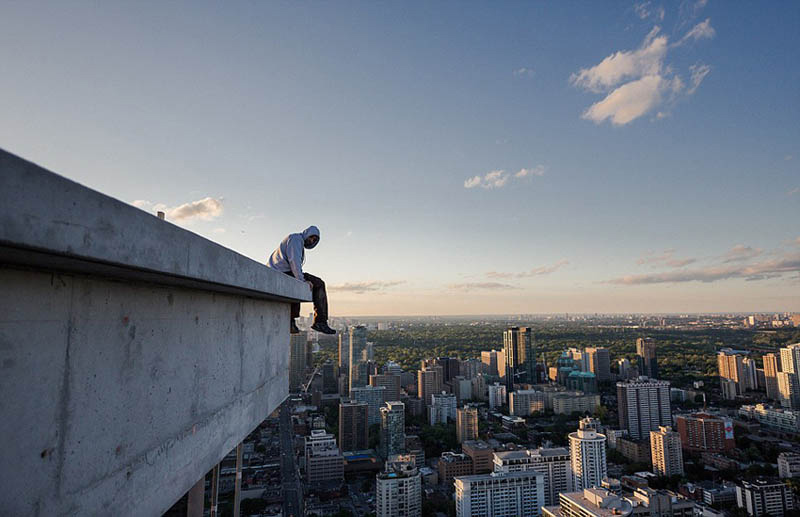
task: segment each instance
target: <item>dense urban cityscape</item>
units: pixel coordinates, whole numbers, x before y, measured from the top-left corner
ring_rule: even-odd
[[[333,320],[340,333],[333,338],[306,331],[291,336],[289,399],[245,441],[241,495],[242,515],[511,516],[581,517],[622,515],[651,516],[793,516],[800,491],[800,454],[795,450],[800,442],[800,313],[737,315],[587,315],[396,319],[356,318]],[[405,337],[432,351],[450,335],[461,342],[446,356],[423,356],[415,368],[400,351]],[[234,452],[220,474],[220,516],[225,514],[236,471]],[[694,338],[697,358],[681,355]],[[562,346],[556,335],[566,335],[571,346]],[[593,342],[597,332],[607,338]]]

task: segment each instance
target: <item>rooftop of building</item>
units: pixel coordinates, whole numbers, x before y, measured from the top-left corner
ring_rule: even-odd
[[[569,500],[570,503],[583,507],[591,513],[599,517],[616,517],[628,515],[632,512],[633,506],[630,501],[613,493],[608,490],[600,488],[587,488],[580,492],[561,493],[560,497]]]

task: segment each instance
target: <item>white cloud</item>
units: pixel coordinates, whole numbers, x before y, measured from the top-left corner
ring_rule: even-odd
[[[660,28],[656,25],[645,38],[640,48],[634,51],[619,51],[608,56],[595,66],[581,70],[576,74],[572,74],[571,81],[573,85],[598,93],[603,92],[627,79],[659,74],[662,67],[662,63],[667,51],[667,35],[658,35]]]
[[[514,176],[518,178],[521,178],[529,176],[542,176],[546,173],[546,168],[542,165],[538,165],[532,168],[523,168],[518,171]]]
[[[508,182],[508,174],[503,170],[494,170],[487,173],[482,177],[477,175],[471,178],[468,178],[464,183],[464,187],[468,189],[480,186],[481,187],[486,189],[501,188]]]
[[[365,281],[361,282],[347,283],[328,286],[328,290],[332,292],[351,292],[357,294],[362,294],[368,292],[382,291],[405,283],[405,281]]]
[[[449,284],[445,287],[452,289],[468,291],[475,290],[499,290],[520,289],[516,286],[495,282],[471,282],[469,283],[463,283]]]
[[[659,254],[655,254],[651,251],[636,260],[637,265],[665,266],[677,268],[692,264],[698,260],[695,258],[675,258],[675,249],[668,249]]]
[[[779,277],[789,273],[800,273],[800,253],[796,253],[766,261],[751,264],[729,265],[718,265],[694,269],[639,275],[630,275],[613,279],[607,282],[612,284],[627,285],[637,285],[667,283],[677,283],[697,281],[706,283],[730,279],[741,278],[751,281],[762,280]]]
[[[494,189],[501,188],[507,185],[510,180],[515,179],[544,175],[546,171],[546,167],[541,164],[531,168],[523,168],[512,175],[503,170],[493,170],[487,173],[483,176],[478,175],[468,178],[464,182],[464,188],[471,189],[471,188],[480,187],[487,189]]]
[[[532,270],[516,273],[490,271],[486,273],[487,278],[496,278],[494,279],[505,278],[522,278],[546,275],[550,274],[569,264],[569,260],[562,259],[550,265],[541,266],[530,269]]]
[[[691,75],[690,80],[690,86],[686,93],[690,95],[694,93],[700,85],[705,77],[710,71],[710,66],[700,63],[690,66]]]
[[[668,107],[682,95],[689,95],[694,93],[710,70],[710,66],[699,63],[690,67],[691,83],[688,89],[684,87],[684,81],[665,61],[670,46],[668,36],[661,34],[659,26],[655,26],[646,36],[638,49],[618,51],[608,56],[595,66],[582,69],[570,77],[571,84],[591,92],[606,94],[605,98],[593,104],[582,113],[582,118],[599,124],[608,120],[614,125],[625,125],[664,105]],[[697,25],[680,40],[711,38],[714,32],[709,19]],[[669,113],[667,109],[656,110],[656,119],[665,118]],[[639,9],[640,17],[649,4]]]
[[[639,18],[643,20],[650,18],[656,21],[663,21],[665,14],[664,8],[660,6],[654,8],[649,0],[645,2],[639,3],[634,5],[634,11]]]
[[[680,45],[690,40],[711,39],[716,35],[715,30],[710,23],[710,17],[705,20],[697,24],[678,41],[677,45]]]
[[[533,69],[529,67],[522,67],[513,71],[513,75],[516,77],[533,77],[534,73]]]
[[[789,154],[784,157],[784,161],[791,161],[793,159],[793,155]]]
[[[722,258],[722,263],[738,262],[745,261],[756,257],[762,254],[764,250],[757,248],[755,248],[741,244],[737,244],[728,251]]]
[[[131,203],[136,207],[149,212],[154,212],[163,211],[167,220],[178,222],[187,222],[195,220],[211,221],[221,216],[224,210],[223,202],[222,198],[207,197],[203,199],[187,203],[174,207],[170,207],[160,203],[155,204],[146,200],[135,200]]]
[[[614,125],[624,125],[647,113],[660,104],[668,93],[681,90],[682,86],[678,77],[668,80],[659,75],[651,75],[625,84],[611,92],[607,97],[591,106],[582,114],[582,118],[593,121],[598,124],[609,118]]]
[[[787,194],[790,196],[800,193],[800,187],[796,187],[790,190],[789,190]]]

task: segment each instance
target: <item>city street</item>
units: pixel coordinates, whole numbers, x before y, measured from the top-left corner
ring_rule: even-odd
[[[283,503],[284,515],[288,517],[301,517],[303,513],[302,497],[303,493],[296,465],[292,437],[292,430],[289,407],[284,403],[280,409],[280,429],[281,451],[281,475],[284,499]]]

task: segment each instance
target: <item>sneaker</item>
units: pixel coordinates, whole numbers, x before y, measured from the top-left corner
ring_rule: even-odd
[[[319,332],[326,334],[334,334],[337,332],[328,326],[327,322],[317,322],[312,325],[311,328]]]
[[[298,334],[300,331],[296,324],[294,320],[292,319],[290,322],[290,334]]]

